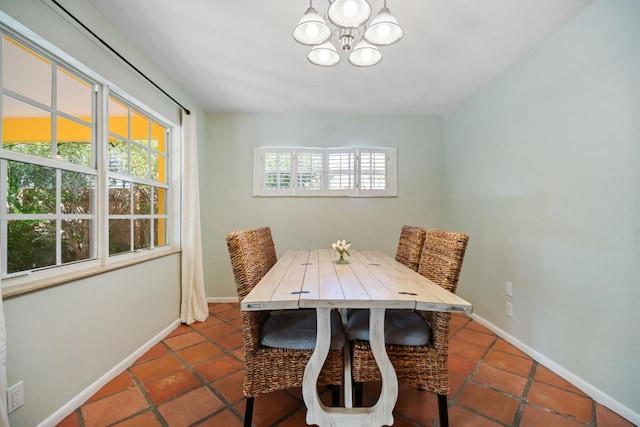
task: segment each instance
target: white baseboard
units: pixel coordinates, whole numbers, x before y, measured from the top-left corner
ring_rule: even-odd
[[[166,336],[180,325],[180,320],[177,319],[137,350],[106,373],[96,381],[38,425],[38,427],[53,427],[60,423],[65,418],[79,407],[110,381],[116,377],[130,366],[139,358],[151,348],[158,343],[163,340]]]
[[[207,303],[224,303],[239,302],[239,298],[237,297],[207,297]]]
[[[471,318],[492,331],[502,338],[546,367],[578,388],[597,402],[610,409],[636,425],[640,425],[640,415],[594,386],[553,361],[547,357],[522,342],[479,316],[475,314],[469,314]]]

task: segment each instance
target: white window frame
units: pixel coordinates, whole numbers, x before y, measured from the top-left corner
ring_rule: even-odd
[[[167,119],[133,97],[117,88],[97,73],[67,55],[53,45],[32,34],[18,23],[6,20],[0,11],[0,34],[6,34],[68,71],[94,83],[97,96],[97,105],[95,113],[95,126],[94,151],[95,167],[89,167],[36,157],[3,149],[0,144],[1,161],[13,160],[51,167],[59,170],[69,170],[96,176],[95,209],[87,218],[93,220],[91,258],[83,260],[26,271],[13,273],[8,275],[6,269],[0,268],[3,293],[16,294],[53,285],[57,285],[78,277],[84,277],[101,272],[110,265],[126,265],[173,253],[179,248],[180,242],[179,228],[180,210],[176,204],[180,198],[180,174],[173,174],[173,170],[179,169],[180,155],[180,126]],[[107,147],[108,143],[108,116],[107,112],[108,96],[110,92],[131,105],[135,109],[169,130],[165,140],[166,169],[167,179],[165,183],[148,180],[150,185],[165,188],[167,200],[166,213],[167,244],[159,247],[155,246],[131,252],[109,256],[108,251],[108,161]],[[0,241],[0,263],[6,267],[6,233],[3,232]],[[3,184],[0,201],[3,205],[7,195]],[[0,224],[10,218],[5,211]],[[51,217],[57,221],[65,215],[56,214]],[[6,182],[6,175],[1,174],[2,183]]]
[[[108,212],[105,218],[107,233],[103,247],[106,251],[106,256],[111,259],[129,255],[133,252],[141,252],[171,245],[169,213],[171,209],[169,203],[171,197],[172,189],[169,184],[171,180],[171,162],[170,158],[171,148],[171,133],[169,127],[135,103],[121,97],[112,89],[107,88],[107,98],[111,97],[127,106],[129,111],[128,126],[128,131],[130,135],[132,125],[131,116],[133,110],[149,119],[147,135],[151,134],[152,121],[165,127],[165,152],[161,153],[150,146],[141,145],[127,135],[118,135],[108,132],[109,136],[120,138],[128,145],[129,154],[131,154],[131,147],[135,145],[147,155],[156,154],[160,157],[164,157],[167,170],[165,182],[157,181],[149,176],[150,171],[147,169],[147,177],[138,177],[132,171],[132,164],[128,163],[128,171],[124,173],[111,171],[107,159],[106,170],[106,199],[101,199],[106,207],[109,203],[110,189],[109,184],[111,180],[128,182],[130,186],[130,206],[133,210],[134,202],[134,189],[135,185],[149,186],[151,190],[151,208],[153,208],[154,189],[163,189],[167,198],[164,214],[153,212],[142,214],[131,212],[124,214],[112,214]],[[130,221],[130,246],[132,251],[110,254],[108,247],[109,243],[108,228],[111,219],[122,219]],[[136,220],[150,220],[150,246],[140,249],[134,249],[134,224]],[[167,244],[158,246],[154,240],[155,234],[155,219],[161,219],[165,220]],[[108,147],[102,153],[109,160]],[[109,120],[109,115],[107,110],[107,120]],[[108,141],[104,146],[108,146]]]
[[[329,148],[307,147],[254,147],[253,193],[254,197],[397,197],[397,148],[375,147],[335,147]],[[266,185],[267,174],[265,160],[269,154],[289,155],[291,159],[291,172],[292,179],[290,185],[285,188],[273,188]],[[362,165],[361,158],[362,154],[384,154],[385,160],[383,173],[385,185],[385,189],[364,189],[361,185]],[[304,188],[299,185],[300,175],[304,172],[299,169],[300,155],[308,153],[322,156],[323,169],[321,175],[321,187],[314,189]],[[331,188],[332,165],[332,156],[345,155],[349,157],[346,169],[340,169],[347,177],[347,183],[346,188]]]

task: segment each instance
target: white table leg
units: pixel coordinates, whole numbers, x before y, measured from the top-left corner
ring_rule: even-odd
[[[305,369],[302,388],[303,398],[307,407],[307,414],[306,419],[308,424],[317,424],[321,427],[327,425],[325,416],[327,407],[320,401],[317,391],[317,381],[330,347],[330,338],[331,334],[330,323],[330,308],[316,308],[317,314],[317,332],[316,345],[314,350]]]
[[[351,362],[350,351],[350,346],[348,341],[345,341],[343,352],[344,373],[343,378],[344,384],[343,382],[344,403],[346,408],[350,408],[353,407],[352,380]],[[344,308],[341,313],[342,321],[343,326],[346,332],[348,321],[348,309]]]
[[[306,419],[308,424],[316,424],[321,427],[346,426],[353,427],[357,426],[368,427],[380,426],[393,424],[393,417],[392,412],[397,400],[398,389],[397,376],[387,355],[384,343],[384,308],[370,309],[370,342],[373,353],[381,373],[382,381],[381,393],[377,403],[371,408],[334,408],[323,405],[318,396],[316,383],[329,350],[331,333],[330,326],[330,308],[316,308],[318,321],[316,346],[306,368],[303,380],[303,397],[308,410]]]

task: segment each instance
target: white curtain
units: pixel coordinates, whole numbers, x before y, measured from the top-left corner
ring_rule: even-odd
[[[192,110],[190,114],[182,113],[183,149],[182,180],[182,257],[181,302],[180,319],[182,323],[190,324],[196,321],[204,322],[209,315],[205,292],[202,253],[200,212],[197,143],[197,130],[195,114]]]
[[[3,302],[1,295],[1,278],[0,281],[0,427],[9,427],[10,425],[8,419],[7,406],[7,402],[6,398],[7,394],[6,356],[6,333],[4,313]],[[0,252],[0,258],[1,256],[1,250]]]

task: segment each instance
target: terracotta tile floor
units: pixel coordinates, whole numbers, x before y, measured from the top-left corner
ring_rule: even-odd
[[[243,356],[239,304],[209,304],[210,316],[206,322],[180,326],[60,423],[59,427],[140,426],[222,426],[227,427],[242,426],[245,402],[242,394]],[[544,426],[634,426],[629,422],[592,400],[578,389],[465,315],[455,314],[451,322],[449,418],[451,427]],[[297,388],[256,397],[253,422],[255,426],[304,426],[306,411],[302,400],[301,389]],[[438,426],[436,396],[401,384],[394,414],[394,427]],[[380,384],[372,383],[364,386],[365,405],[370,404],[377,398]]]

